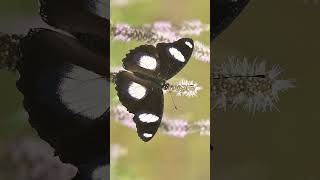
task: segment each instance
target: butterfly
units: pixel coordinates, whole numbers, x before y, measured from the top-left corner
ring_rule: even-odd
[[[159,43],[155,46],[151,45],[142,45],[130,51],[122,61],[123,62],[123,66],[126,71],[121,71],[116,74],[115,81],[117,94],[121,103],[126,107],[128,111],[134,114],[133,120],[136,124],[137,132],[139,137],[146,142],[153,138],[159,127],[162,119],[164,102],[163,89],[167,89],[168,85],[166,81],[178,73],[188,62],[192,54],[194,47],[193,39],[187,38],[183,38],[171,43]]]
[[[16,67],[20,75],[16,86],[24,96],[23,105],[29,116],[29,123],[37,132],[40,138],[46,141],[55,149],[55,153],[63,162],[73,164],[78,168],[78,172],[74,180],[92,180],[93,174],[102,167],[107,168],[110,162],[109,151],[110,151],[109,116],[109,21],[105,16],[101,16],[95,11],[95,7],[103,1],[85,0],[40,0],[40,15],[47,24],[64,31],[60,32],[50,29],[36,28],[31,30],[20,43],[21,59]]]
[[[241,12],[247,4],[248,4],[249,0],[214,0],[211,12],[212,21],[211,22],[211,40],[215,39],[220,33],[228,27]]]

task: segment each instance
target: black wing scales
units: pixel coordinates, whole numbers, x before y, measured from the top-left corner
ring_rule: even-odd
[[[130,51],[122,61],[123,62],[123,66],[126,70],[144,75],[150,76],[156,79],[160,72],[160,66],[161,64],[157,50],[154,46],[150,45],[142,45]]]
[[[62,161],[70,163],[78,167],[77,180],[92,179],[92,174],[95,168],[109,164],[109,120],[109,103],[108,99],[109,71],[109,44],[110,24],[108,19],[109,15],[109,2],[105,0],[39,0],[41,17],[47,24],[56,28],[70,33],[73,37],[45,29],[37,29],[30,33],[21,45],[22,57],[17,68],[20,74],[17,86],[24,96],[24,106],[29,114],[29,122],[37,131],[40,137],[51,145]],[[83,94],[86,89],[90,89],[87,94]],[[95,104],[95,102],[102,102],[102,104]]]
[[[153,78],[159,80],[165,80],[169,79],[178,73],[188,62],[190,58],[193,51],[194,45],[193,40],[188,38],[183,38],[179,40],[172,43],[160,43],[155,47],[151,45],[142,45],[130,51],[123,60],[123,65],[126,70]]]
[[[145,80],[141,78],[136,76],[132,73],[124,71],[120,71],[116,76],[116,88],[119,99],[122,104],[126,107],[128,111],[134,114],[134,118],[133,119],[136,124],[138,134],[140,138],[144,141],[148,141],[152,139],[160,125],[162,117],[163,111],[163,102],[164,100],[162,88],[157,85],[151,81]]]
[[[105,0],[39,0],[40,4],[40,14],[43,20],[48,24],[56,28],[61,29],[68,32],[72,34],[80,40],[83,45],[90,49],[107,57],[109,56],[109,43],[110,25],[109,20],[105,18],[109,12],[102,12],[106,16],[100,16],[94,13],[102,9],[106,10],[109,3]],[[103,8],[99,8],[96,6],[104,6]]]
[[[213,8],[211,12],[212,13],[211,26],[211,39],[213,39],[219,35],[223,30],[227,28],[240,13],[242,11],[249,1],[250,0],[214,0],[213,3]]]
[[[165,80],[169,79],[178,73],[188,62],[192,54],[194,48],[194,44],[192,39],[188,38],[183,38],[179,40],[172,43],[159,43],[156,48],[158,52],[160,61],[160,71],[159,78]]]
[[[89,162],[98,157],[105,162],[107,162],[109,147],[107,143],[109,140],[109,123],[106,119],[109,113],[109,102],[107,98],[108,93],[104,91],[109,83],[103,75],[98,74],[74,64],[78,61],[87,59],[101,61],[106,59],[91,55],[87,49],[77,45],[74,39],[49,30],[40,30],[32,31],[21,43],[22,58],[17,67],[20,74],[20,78],[17,82],[17,88],[21,91],[24,96],[24,106],[29,114],[29,122],[37,131],[40,137],[46,141],[54,148],[56,153],[62,161],[76,165]],[[83,65],[84,61],[77,64]],[[100,99],[99,103],[96,99]],[[82,54],[76,53],[82,52]]]
[[[84,33],[93,34],[103,38],[110,36],[107,32],[109,28],[109,24],[108,20],[104,17],[99,16],[92,12],[91,10],[94,5],[94,0],[67,0],[69,1],[63,0],[39,0],[40,4],[40,14],[43,20],[48,24],[52,26],[57,28],[62,29],[71,33]],[[108,5],[107,1],[103,3],[104,0],[101,0],[101,3]]]

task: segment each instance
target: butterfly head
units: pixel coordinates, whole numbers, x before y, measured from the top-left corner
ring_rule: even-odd
[[[165,83],[162,85],[162,89],[165,90],[169,89],[170,85],[169,83]]]

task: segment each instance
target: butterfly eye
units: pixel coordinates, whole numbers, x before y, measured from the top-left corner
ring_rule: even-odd
[[[185,43],[188,47],[193,48],[193,45],[188,41],[185,42]]]
[[[140,114],[138,117],[141,122],[150,123],[155,122],[159,120],[159,117],[155,115],[151,114],[143,113],[144,114]]]
[[[181,62],[185,62],[185,59],[181,52],[177,49],[173,47],[170,47],[169,49],[169,53],[177,60]]]
[[[155,70],[157,66],[157,62],[156,59],[150,56],[142,56],[139,60],[139,66],[143,68],[151,70]]]
[[[142,99],[146,94],[146,88],[143,86],[139,84],[133,82],[133,83],[130,84],[128,90],[129,95],[134,98],[137,99]]]

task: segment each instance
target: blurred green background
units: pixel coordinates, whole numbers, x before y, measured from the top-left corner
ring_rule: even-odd
[[[209,137],[197,134],[188,136],[185,138],[179,138],[171,137],[157,133],[153,139],[147,143],[142,142],[134,130],[122,126],[112,121],[111,132],[111,143],[119,143],[128,149],[128,155],[118,162],[120,168],[126,167],[132,171],[139,177],[146,180],[161,180],[165,179],[172,180],[206,180],[210,179],[210,164]],[[134,3],[130,3],[126,6],[116,6],[111,0],[111,19],[114,24],[119,23],[127,23],[131,25],[141,25],[158,21],[168,21],[178,24],[186,20],[200,20],[204,23],[210,24],[210,0],[138,0]],[[165,95],[165,104],[164,114],[171,119],[184,119],[190,121],[205,119],[210,118],[209,109],[210,98],[209,93],[209,74],[210,70],[209,64],[198,61],[192,58],[183,70],[167,82],[173,83],[182,79],[193,80],[204,88],[199,92],[197,97],[193,98],[181,97],[173,96],[174,101],[179,110],[175,109],[169,95]],[[125,42],[111,41],[111,67],[117,67],[121,66],[122,60],[129,50],[142,44],[142,42]],[[205,32],[199,37],[191,37],[195,40],[198,40],[209,45],[209,32]],[[112,105],[119,104],[113,85],[111,86],[111,97]]]
[[[27,113],[24,111],[22,103],[22,95],[16,88],[16,79],[19,77],[17,73],[0,70],[1,93],[0,94],[0,179],[6,179],[10,180],[22,174],[16,170],[23,165],[14,166],[11,157],[16,151],[11,146],[19,139],[23,137],[29,137],[31,136],[36,138],[36,134],[27,121],[28,117]],[[29,0],[13,0],[9,1],[0,1],[0,33],[23,33],[27,32],[28,28],[43,26],[43,24],[37,14],[37,1]],[[26,155],[29,152],[25,152]]]
[[[280,1],[274,0],[265,1],[259,0],[252,0],[240,16],[214,43],[214,63],[221,63],[229,55],[255,57],[263,57],[269,65],[279,64],[284,70],[283,79],[297,79],[296,88],[280,95],[280,101],[277,105],[281,112],[257,113],[253,116],[249,113],[241,112],[216,113],[212,115],[215,121],[215,138],[214,167],[213,178],[217,180],[282,180],[286,179],[295,180],[320,180],[319,166],[320,158],[319,129],[320,125],[319,98],[320,87],[319,82],[320,48],[319,44],[320,40],[320,26],[319,22],[320,14],[320,4],[312,0],[307,1],[301,0],[284,0]]]
[[[24,111],[22,103],[22,96],[16,88],[15,84],[18,77],[17,73],[0,70],[1,93],[0,94],[0,143],[7,141],[9,141],[13,138],[18,136],[21,134],[28,134],[33,133],[27,121],[27,115]],[[41,25],[42,23],[36,20],[37,19],[37,1],[27,0],[22,1],[20,0],[13,0],[11,1],[0,1],[0,32],[5,33],[25,33],[29,26],[36,25]]]

